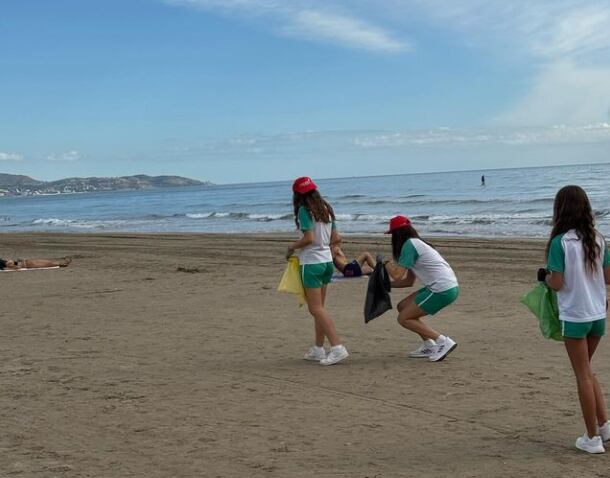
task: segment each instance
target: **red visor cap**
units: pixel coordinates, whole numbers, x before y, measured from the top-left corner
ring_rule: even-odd
[[[293,191],[300,194],[304,194],[310,191],[317,189],[316,185],[310,177],[298,177],[294,182],[292,187]]]
[[[400,228],[410,226],[411,222],[409,218],[402,215],[398,215],[393,217],[390,221],[389,228],[386,232],[386,234],[390,234],[396,230]]]

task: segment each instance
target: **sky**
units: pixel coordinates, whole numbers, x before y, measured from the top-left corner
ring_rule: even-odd
[[[72,176],[179,175],[221,184],[283,180],[305,175],[320,178],[565,164],[610,162],[610,1],[604,0],[57,0],[2,0],[0,11],[0,172],[51,180]]]

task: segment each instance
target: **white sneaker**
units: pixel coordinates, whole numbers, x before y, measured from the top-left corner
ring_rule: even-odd
[[[311,361],[315,361],[319,362],[320,360],[324,359],[328,356],[327,355],[323,347],[312,346],[305,354],[303,358],[306,360]]]
[[[604,453],[605,451],[602,440],[601,436],[595,436],[592,438],[588,437],[587,433],[577,439],[575,444],[576,448],[577,448],[588,453],[595,454]]]
[[[431,339],[426,339],[419,348],[409,353],[409,357],[416,358],[425,358],[430,356],[436,351],[437,345],[435,341]]]
[[[337,363],[347,358],[349,355],[346,349],[343,345],[332,346],[329,353],[326,358],[320,360],[320,365],[332,365]]]
[[[610,441],[610,421],[607,421],[606,423],[598,428],[598,432],[601,437],[603,442],[607,442]]]
[[[445,337],[436,343],[437,347],[436,351],[429,356],[429,360],[434,362],[438,361],[442,361],[445,357],[457,347],[457,343],[449,337]]]

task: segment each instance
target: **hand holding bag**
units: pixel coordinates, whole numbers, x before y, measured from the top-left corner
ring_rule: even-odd
[[[306,302],[304,289],[301,278],[300,271],[299,261],[297,257],[293,256],[288,259],[287,264],[277,289],[278,291],[296,294],[299,300],[299,305],[301,306]]]

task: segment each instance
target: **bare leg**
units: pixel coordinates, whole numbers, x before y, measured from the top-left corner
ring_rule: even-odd
[[[314,320],[315,330],[315,345],[319,347],[323,347],[325,338],[324,330],[323,329],[318,321]],[[327,287],[326,285],[321,288],[321,295],[322,305],[324,308],[325,304]]]
[[[576,339],[564,337],[565,347],[569,357],[576,379],[579,398],[588,436],[591,438],[597,435],[597,411],[595,387],[594,382],[595,382],[589,359],[588,343],[588,339]]]
[[[71,257],[66,257],[62,259],[53,260],[41,259],[24,259],[19,261],[19,266],[25,268],[33,268],[56,267],[64,267],[68,266],[71,261]]]
[[[318,340],[317,331],[319,327],[323,335],[327,337],[331,345],[331,346],[340,345],[341,343],[336,333],[334,323],[330,317],[323,304],[323,295],[322,288],[305,288],[305,293],[309,311],[314,318],[316,330],[316,340]],[[315,345],[319,345],[317,341]]]
[[[398,319],[398,323],[405,328],[419,335],[424,340],[429,339],[436,340],[440,335],[439,333],[425,324],[420,319],[428,314],[416,305],[415,300],[417,292],[413,292],[399,303],[397,307],[399,311]]]
[[[374,268],[376,264],[375,260],[374,259],[370,253],[366,252],[364,252],[357,257],[357,261],[361,267],[365,264],[369,266],[370,268]]]
[[[597,421],[600,426],[605,424],[607,420],[607,414],[605,401],[599,383],[595,374],[592,374],[593,383],[596,405],[596,413]],[[589,360],[590,362],[600,341],[601,337],[587,337]]]

